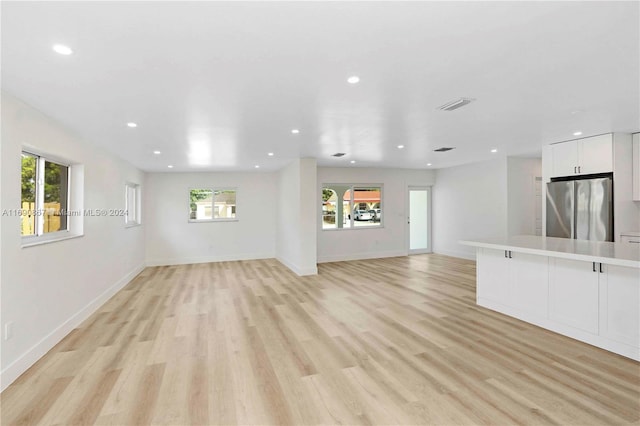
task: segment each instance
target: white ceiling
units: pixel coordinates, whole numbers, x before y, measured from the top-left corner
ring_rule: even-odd
[[[520,155],[539,152],[543,144],[575,138],[573,132],[582,131],[584,135],[640,131],[640,19],[638,2],[375,2],[300,2],[296,3],[192,2],[2,2],[2,88],[60,121],[86,139],[106,147],[146,171],[191,170],[253,170],[257,163],[264,170],[275,170],[297,157],[317,157],[319,165],[367,167],[438,168],[488,159],[496,155]],[[475,102],[451,113],[435,108],[458,97],[476,98]],[[53,43],[64,43],[75,51],[70,57],[52,52]],[[444,146],[457,147],[449,153],[433,153],[433,149]],[[361,83],[351,86],[345,79],[358,74]],[[330,157],[335,151],[348,153],[340,159]],[[139,124],[134,130],[125,126],[130,120]]]

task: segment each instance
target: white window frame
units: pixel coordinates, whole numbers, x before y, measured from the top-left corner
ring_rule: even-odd
[[[74,194],[81,193],[83,186],[83,166],[74,164],[70,161],[45,153],[33,148],[24,146],[20,153],[33,156],[37,158],[36,171],[36,178],[35,223],[36,233],[33,235],[21,235],[21,247],[23,248],[65,240],[83,236],[83,219],[81,215],[76,215],[72,214],[74,208],[82,207],[82,199],[75,199]],[[45,162],[52,163],[67,167],[67,201],[65,206],[60,208],[66,215],[67,222],[65,230],[44,233],[44,215],[36,213],[44,210],[44,174]],[[20,203],[20,210],[22,210],[22,203]]]
[[[239,220],[238,215],[238,191],[237,187],[219,187],[201,186],[196,187],[190,187],[187,192],[188,218],[188,223],[197,223],[220,222],[234,222]],[[213,217],[210,219],[191,219],[190,215],[191,213],[191,199],[190,194],[192,190],[207,190],[212,192],[212,217],[213,215],[213,209],[215,205],[215,191],[234,191],[236,195],[235,217],[231,218],[217,218]]]
[[[337,231],[364,230],[383,229],[385,217],[384,210],[384,185],[377,183],[323,183],[320,188],[320,215],[320,229],[323,231],[328,231],[330,232]],[[346,228],[324,228],[322,209],[323,202],[322,195],[322,190],[326,188],[334,190],[333,187],[348,187],[350,192],[349,211],[345,212],[343,210],[343,215],[351,215],[349,220],[350,226]],[[355,203],[354,200],[354,188],[380,188],[380,208],[382,216],[379,225],[369,226],[354,226],[355,221],[353,211]]]
[[[141,185],[131,182],[125,182],[125,227],[128,228],[142,225],[141,218]],[[134,193],[134,200],[133,205],[130,205],[129,200],[129,195],[130,191]],[[133,210],[133,218],[131,221],[129,218],[129,211]]]

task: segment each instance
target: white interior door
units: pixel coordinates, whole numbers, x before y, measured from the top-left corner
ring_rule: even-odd
[[[431,188],[427,187],[409,187],[408,194],[408,236],[409,254],[427,253],[431,252]]]

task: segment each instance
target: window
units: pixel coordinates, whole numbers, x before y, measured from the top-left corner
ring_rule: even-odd
[[[70,167],[50,160],[38,155],[27,152],[22,152],[21,195],[21,236],[26,237],[36,237],[59,232],[68,231],[68,226]]]
[[[325,184],[322,189],[322,229],[352,229],[378,227],[382,227],[382,185]]]
[[[220,189],[200,188],[200,189],[190,189],[190,198],[189,221],[215,221],[236,220],[236,189]]]
[[[140,185],[132,183],[125,183],[125,225],[128,227],[135,226],[141,224],[141,208]]]

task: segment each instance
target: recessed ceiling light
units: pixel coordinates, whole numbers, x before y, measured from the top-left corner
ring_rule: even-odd
[[[273,152],[269,152],[268,155],[269,156],[274,156],[274,153]]]
[[[581,131],[577,131],[573,133],[574,136],[578,136],[582,135],[582,132]]]
[[[355,164],[357,162],[355,160],[351,160],[350,162],[351,164]]]
[[[427,163],[427,166],[432,166],[432,163]]]
[[[300,130],[298,129],[292,129],[291,132],[293,134],[299,134],[300,132]]]
[[[57,53],[61,54],[62,55],[71,55],[73,52],[71,48],[65,45],[60,44],[56,44],[54,45],[53,46],[53,50]]]
[[[404,145],[398,145],[397,148],[399,149],[403,149],[404,147]]]
[[[128,127],[133,128],[137,127],[137,124],[133,122],[128,122],[127,125]]]
[[[175,166],[171,165],[166,166],[169,168],[173,168]]]
[[[495,153],[499,151],[496,149],[491,149],[491,153]]]
[[[358,76],[354,75],[352,76],[350,76],[347,80],[348,83],[353,84],[357,84],[360,80],[360,78]]]
[[[159,155],[161,154],[161,151],[156,150],[152,152],[154,153],[152,154]]]
[[[258,165],[253,166],[257,169],[261,167]]]

